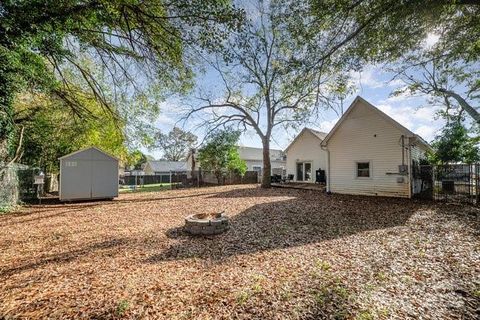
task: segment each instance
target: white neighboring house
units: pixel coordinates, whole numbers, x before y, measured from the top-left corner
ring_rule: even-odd
[[[410,198],[415,193],[419,191],[412,176],[412,163],[418,163],[431,148],[421,137],[415,134],[362,98],[358,96],[322,142],[322,146],[327,152],[327,191],[336,193],[370,195],[402,197]]]
[[[327,135],[327,133],[308,128],[304,128],[289,145],[285,150],[287,158],[286,165],[286,172],[287,176],[293,176],[293,181],[300,182],[315,183],[315,172],[320,169],[326,171],[327,167],[327,152],[321,148],[321,143]]]
[[[263,168],[263,148],[259,148],[242,146],[238,146],[239,155],[241,159],[245,161],[247,165],[248,171],[257,171],[260,178],[261,177]],[[286,166],[286,160],[284,152],[282,150],[274,149],[270,149],[271,174],[278,174],[282,175],[284,170]]]
[[[263,166],[263,149],[261,148],[250,147],[242,146],[238,146],[239,157],[246,162],[248,171],[257,171],[260,178],[261,177]],[[286,164],[286,158],[284,153],[282,150],[274,149],[270,149],[270,157],[272,172],[272,174],[283,174]],[[192,155],[190,152],[186,160],[187,164],[188,170],[192,170]],[[201,165],[197,159],[197,154],[195,154],[195,165],[194,170],[198,170],[201,166]]]
[[[187,161],[178,161],[156,160],[149,160],[144,164],[143,170],[145,175],[155,175],[159,176],[166,175],[170,176],[170,172],[187,172]]]

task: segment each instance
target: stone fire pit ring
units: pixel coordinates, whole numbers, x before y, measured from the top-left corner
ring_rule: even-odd
[[[193,235],[214,235],[222,233],[229,229],[229,222],[228,217],[223,215],[223,212],[219,213],[209,214],[193,214],[185,218],[185,223],[184,230],[189,233]]]

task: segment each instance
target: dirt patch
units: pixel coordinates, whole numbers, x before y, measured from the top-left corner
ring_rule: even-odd
[[[333,195],[329,196],[317,191],[282,189],[263,190],[253,186],[221,187],[121,195],[116,201],[33,206],[23,208],[19,213],[0,217],[0,318],[55,318],[112,319],[116,318],[187,319],[243,319],[408,318],[441,319],[452,318],[475,319],[480,305],[480,216],[477,208],[443,205],[409,200]],[[219,211],[220,207],[230,219],[230,230],[213,238],[188,236],[181,231],[186,215]]]

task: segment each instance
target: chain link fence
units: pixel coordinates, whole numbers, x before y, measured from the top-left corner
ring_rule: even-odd
[[[7,211],[20,202],[30,202],[37,199],[37,185],[34,184],[34,177],[39,174],[40,170],[39,168],[33,168],[25,165],[13,163],[8,165],[0,164],[0,211]]]

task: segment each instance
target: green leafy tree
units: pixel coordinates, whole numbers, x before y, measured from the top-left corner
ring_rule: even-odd
[[[168,134],[158,133],[156,138],[157,142],[157,146],[162,150],[164,154],[164,159],[172,161],[177,161],[184,160],[187,156],[189,151],[193,148],[197,141],[197,136],[196,136],[190,132],[185,131],[175,126]]]
[[[198,161],[200,162],[202,170],[211,171],[214,173],[217,178],[219,185],[222,181],[222,179],[227,172],[235,172],[242,175],[246,172],[247,167],[244,160],[240,159],[237,144],[240,136],[240,132],[227,129],[225,130],[221,130],[214,133],[210,136],[206,143],[198,152]]]
[[[393,65],[393,71],[398,73],[398,77],[407,83],[409,92],[416,94],[421,93],[442,104],[444,114],[455,109],[469,115],[476,123],[480,123],[478,99],[480,83],[478,71],[478,63],[480,56],[480,2],[472,0],[364,0],[357,1],[344,0],[305,0],[301,6],[295,1],[290,2],[290,6],[297,14],[301,22],[296,24],[307,27],[300,28],[292,26],[299,31],[293,35],[300,41],[304,38],[314,37],[325,29],[325,25],[343,25],[343,30],[338,34],[339,43],[347,55],[355,62],[359,71],[365,63]]]
[[[58,172],[59,157],[82,148],[90,146],[96,146],[125,161],[128,153],[122,126],[102,111],[101,107],[95,100],[83,102],[93,116],[80,122],[73,116],[70,111],[64,108],[61,101],[52,100],[47,96],[40,94],[35,95],[29,94],[17,99],[15,106],[15,121],[22,129],[22,143],[16,146],[19,151],[18,161],[33,166],[40,167],[47,172]]]
[[[93,58],[98,65],[102,65],[111,79],[112,86],[118,88],[120,80],[127,82],[129,89],[138,89],[151,83],[144,78],[161,83],[166,90],[184,90],[188,88],[192,72],[190,62],[195,59],[186,59],[186,46],[193,45],[215,49],[222,37],[241,22],[242,14],[226,0],[208,0],[204,1],[182,0],[166,2],[159,0],[120,0],[116,1],[104,0],[34,0],[28,1],[6,0],[0,2],[0,158],[5,159],[16,127],[13,121],[13,106],[16,95],[26,89],[40,91],[64,101],[77,115],[85,116],[85,109],[63,71],[65,64],[76,69],[80,77],[89,88],[92,96],[103,105],[105,111],[111,111],[111,105],[91,70],[77,59],[81,52]]]
[[[242,177],[244,176],[248,168],[247,164],[246,164],[245,160],[241,159],[237,147],[230,149],[228,157],[227,170],[230,172],[236,173]]]
[[[134,150],[128,155],[127,166],[132,167],[136,170],[140,170],[143,169],[143,165],[149,160],[149,156],[144,154],[144,153],[139,150]]]
[[[460,162],[463,163],[474,163],[480,161],[480,150],[478,146],[479,140],[478,138],[473,138],[469,136],[468,131],[459,121],[452,121],[446,125],[439,136],[438,135],[432,145],[435,151],[431,156],[431,161],[434,163],[440,163],[444,164]]]

